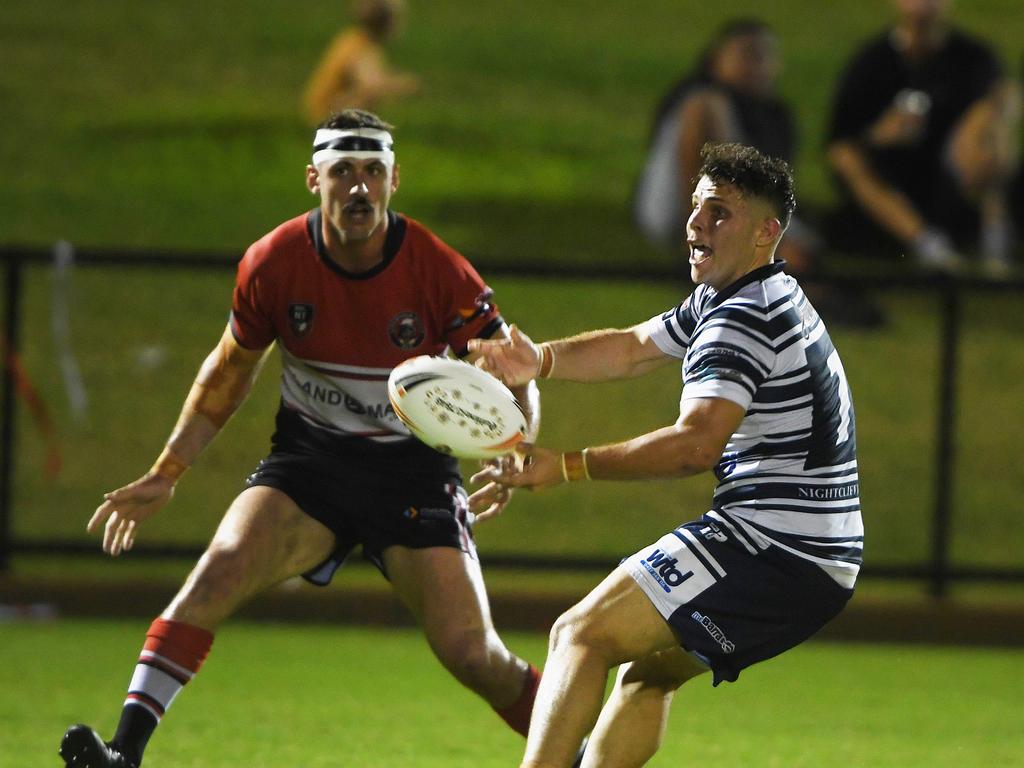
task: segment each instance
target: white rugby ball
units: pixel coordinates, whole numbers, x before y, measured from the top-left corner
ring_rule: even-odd
[[[395,413],[414,435],[435,450],[462,458],[486,459],[509,453],[526,437],[527,421],[513,393],[496,378],[471,364],[450,358],[423,355],[406,360],[391,371],[388,383],[388,394]]]

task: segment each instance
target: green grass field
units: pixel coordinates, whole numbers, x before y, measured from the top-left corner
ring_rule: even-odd
[[[268,768],[287,766],[374,768],[415,765],[421,768],[482,768],[517,765],[523,744],[489,709],[447,676],[416,632],[245,624],[228,625],[219,635],[207,665],[174,704],[154,738],[145,763],[150,768],[210,768],[229,765]],[[840,764],[852,768],[1009,768],[1019,766],[1024,747],[1018,677],[1023,652],[812,643],[744,672],[738,683],[714,688],[702,677],[677,696],[664,746],[650,766],[715,765],[724,768],[818,768]],[[143,622],[58,622],[51,624],[0,624],[0,644],[5,662],[0,669],[0,768],[57,765],[55,750],[66,725],[85,720],[109,735],[114,727],[144,628]],[[544,637],[510,633],[508,645],[537,664],[544,660]]]

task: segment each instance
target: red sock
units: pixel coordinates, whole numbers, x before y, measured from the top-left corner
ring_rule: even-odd
[[[151,624],[132,679],[114,740],[136,763],[140,762],[145,746],[164,713],[180,690],[198,671],[212,646],[213,636],[209,631],[189,624],[158,618]]]
[[[530,664],[522,691],[518,699],[510,705],[502,709],[494,708],[501,718],[515,731],[525,737],[528,731],[531,715],[540,681],[540,673],[535,666]]]

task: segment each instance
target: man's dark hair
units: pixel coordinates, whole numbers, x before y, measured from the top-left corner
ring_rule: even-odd
[[[770,203],[784,228],[788,226],[796,206],[794,183],[790,167],[783,159],[767,156],[751,146],[735,143],[714,144],[708,143],[703,146],[700,155],[703,162],[697,178],[706,176],[715,183],[727,183],[737,188],[743,195],[759,198]]]
[[[333,114],[321,123],[317,128],[341,130],[368,128],[392,132],[393,126],[387,123],[374,114],[364,110],[356,109],[346,109],[340,112]]]

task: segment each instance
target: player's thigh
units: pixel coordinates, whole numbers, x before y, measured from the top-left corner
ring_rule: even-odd
[[[385,549],[382,554],[386,571],[395,591],[420,623],[432,645],[462,636],[486,634],[493,631],[490,609],[478,560],[470,554],[455,547],[441,547],[413,548],[401,546],[392,546]]]
[[[560,617],[552,631],[552,649],[567,643],[588,646],[602,653],[610,663],[624,663],[678,646],[678,640],[672,629],[646,595],[627,572],[619,566],[610,574],[581,601]]]
[[[328,528],[302,511],[290,497],[278,489],[264,486],[246,488],[232,503],[221,522],[207,550],[207,556],[228,561],[232,566],[242,569],[257,586],[267,586],[307,571],[324,561],[331,553],[335,545],[335,536]]]

